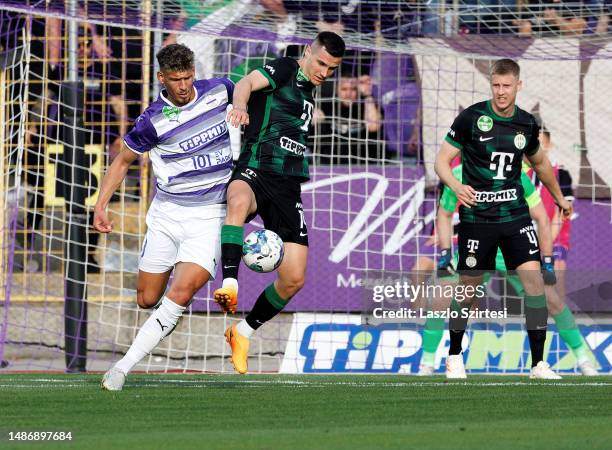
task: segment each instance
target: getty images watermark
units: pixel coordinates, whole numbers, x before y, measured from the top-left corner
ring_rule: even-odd
[[[505,319],[509,316],[507,309],[498,305],[481,305],[480,300],[487,297],[487,287],[483,284],[474,286],[459,283],[457,277],[428,277],[424,280],[418,280],[422,278],[413,272],[410,276],[403,274],[392,276],[388,274],[383,277],[369,275],[364,283],[365,293],[362,312],[369,316],[369,321],[380,321],[401,322],[432,318],[448,319],[461,317],[471,319]],[[466,306],[470,302],[474,304],[474,308],[452,308],[453,298],[459,305]]]

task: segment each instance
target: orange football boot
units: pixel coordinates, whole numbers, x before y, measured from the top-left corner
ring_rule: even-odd
[[[228,327],[224,334],[229,345],[230,345],[232,352],[231,360],[235,370],[241,374],[247,373],[248,367],[248,352],[250,343],[248,338],[237,332],[235,324],[229,327]]]

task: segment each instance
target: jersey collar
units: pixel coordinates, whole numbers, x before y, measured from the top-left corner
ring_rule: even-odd
[[[514,110],[512,116],[508,117],[498,116],[500,115],[496,114],[492,106],[491,101],[492,100],[487,100],[486,102],[487,108],[490,113],[493,117],[495,119],[501,121],[511,121],[516,117],[518,110],[517,106],[515,104],[514,106]]]

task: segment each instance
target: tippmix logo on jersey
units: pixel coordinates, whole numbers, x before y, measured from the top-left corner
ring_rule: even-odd
[[[178,123],[179,119],[180,110],[178,107],[174,106],[165,106],[162,108],[162,112],[165,118],[170,121],[177,121]]]
[[[227,133],[227,126],[225,121],[213,125],[194,136],[193,136],[178,143],[183,151],[192,151],[205,145]]]
[[[484,132],[489,132],[493,127],[493,122],[492,118],[486,115],[483,115],[479,117],[477,121],[477,125],[480,130]]]

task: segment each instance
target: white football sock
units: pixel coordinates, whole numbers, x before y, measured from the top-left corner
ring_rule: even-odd
[[[247,320],[243,320],[237,324],[236,327],[236,331],[240,334],[247,338],[250,338],[255,330],[245,321]]]
[[[174,328],[186,308],[178,305],[164,295],[160,305],[143,324],[129,349],[123,358],[114,365],[127,375],[132,369],[137,364],[155,348],[163,338],[167,336]]]
[[[238,284],[237,279],[233,278],[227,278],[223,279],[222,288],[231,287],[235,288],[236,292],[238,289]]]

